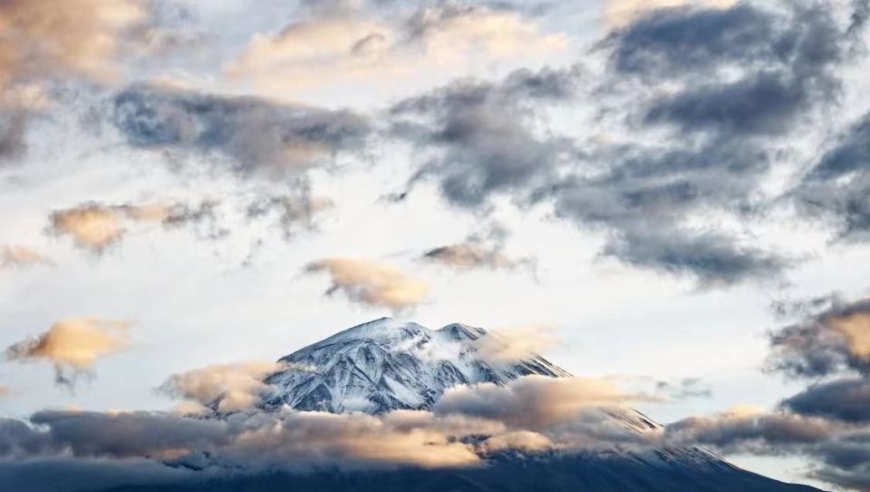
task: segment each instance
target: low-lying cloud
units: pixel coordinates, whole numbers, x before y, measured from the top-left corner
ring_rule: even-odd
[[[212,366],[173,375],[157,389],[162,393],[193,402],[200,406],[196,409],[188,409],[201,413],[211,410],[224,413],[241,411],[250,409],[260,402],[263,392],[268,388],[264,381],[267,376],[283,371],[292,370],[311,371],[315,368],[301,367],[282,362],[254,362]]]
[[[484,360],[502,363],[516,362],[536,356],[559,343],[559,339],[554,333],[555,327],[545,325],[535,326],[514,327],[500,330],[490,331],[486,336],[474,341],[473,345]]]

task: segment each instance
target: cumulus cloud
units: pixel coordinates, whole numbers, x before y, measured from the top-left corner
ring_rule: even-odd
[[[237,412],[251,408],[261,401],[261,397],[267,386],[264,382],[267,376],[281,371],[294,370],[310,371],[312,368],[298,366],[282,362],[249,362],[208,367],[173,375],[159,387],[159,391],[173,397],[185,399],[198,403],[201,411],[210,410],[221,412]]]
[[[77,246],[97,254],[101,254],[122,241],[128,234],[132,224],[158,224],[168,229],[191,225],[200,225],[207,223],[210,228],[209,236],[216,237],[222,234],[215,225],[217,202],[205,201],[197,205],[182,203],[137,205],[131,204],[114,205],[95,202],[85,203],[69,209],[58,210],[50,214],[48,232],[60,236],[69,236]]]
[[[284,104],[251,97],[229,96],[171,89],[157,86],[137,85],[121,91],[114,97],[112,119],[115,126],[131,145],[139,148],[161,150],[194,151],[226,157],[213,165],[226,164],[230,171],[241,177],[257,175],[273,178],[277,175],[295,174],[315,166],[331,163],[339,152],[362,149],[371,130],[366,118],[347,110],[326,110],[308,106]]]
[[[309,274],[325,272],[331,277],[333,285],[327,292],[327,296],[337,292],[343,292],[351,301],[374,307],[386,307],[396,311],[408,309],[420,304],[428,297],[430,288],[427,282],[413,277],[392,265],[367,259],[355,258],[329,258],[310,263],[304,271]]]
[[[385,84],[385,77],[394,82],[410,79],[424,71],[436,75],[461,61],[483,62],[555,51],[565,47],[567,40],[561,35],[544,33],[539,26],[518,12],[506,9],[493,9],[483,6],[463,6],[453,2],[420,8],[408,16],[402,11],[402,19],[380,18],[353,8],[323,9],[314,12],[315,16],[289,24],[276,34],[256,34],[242,54],[226,67],[231,76],[252,81],[264,92],[278,97],[297,96],[302,91],[346,84],[374,83]]]
[[[15,344],[7,348],[4,355],[7,360],[24,362],[40,360],[44,360],[53,364],[56,372],[56,384],[73,385],[78,376],[87,373],[99,359],[119,351],[127,346],[130,323],[126,322],[83,318],[62,320],[56,323],[46,332],[36,337]]]
[[[0,268],[28,267],[42,265],[52,265],[53,261],[38,252],[28,247],[19,245],[7,245],[0,246]]]

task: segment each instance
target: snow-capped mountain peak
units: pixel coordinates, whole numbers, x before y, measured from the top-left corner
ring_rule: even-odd
[[[451,324],[436,330],[414,323],[383,318],[353,327],[300,350],[281,359],[293,367],[314,367],[312,371],[292,369],[270,376],[266,381],[274,391],[266,404],[272,406],[286,405],[299,410],[312,411],[381,413],[398,409],[427,409],[450,387],[488,382],[501,385],[526,375],[566,377],[569,373],[538,355],[514,361],[487,360],[480,348],[485,337],[495,336],[480,328],[459,324]]]

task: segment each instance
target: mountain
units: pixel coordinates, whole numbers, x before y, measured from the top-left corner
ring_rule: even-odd
[[[432,469],[395,466],[389,469],[345,471],[334,469],[314,469],[302,474],[276,470],[252,474],[236,473],[218,478],[207,474],[194,481],[113,488],[108,492],[268,492],[289,491],[324,492],[820,492],[812,487],[787,484],[740,469],[712,453],[698,447],[646,449],[627,449],[615,447],[573,451],[555,450],[541,452],[499,451],[486,455],[484,466]],[[354,327],[281,358],[289,368],[266,378],[271,390],[264,409],[286,406],[305,411],[383,413],[398,409],[428,409],[448,389],[458,385],[488,382],[501,385],[524,376],[570,377],[567,371],[536,355],[508,362],[492,356],[491,347],[500,345],[498,336],[477,328],[454,323],[437,330],[384,318]],[[660,426],[640,413],[629,410],[601,410],[610,418],[636,432],[655,432]]]
[[[356,411],[379,415],[394,410],[428,410],[446,390],[454,386],[487,383],[502,385],[524,376],[571,377],[569,373],[539,355],[530,355],[519,360],[502,360],[484,355],[487,350],[508,343],[481,328],[456,323],[434,330],[413,322],[402,322],[389,318],[381,318],[346,330],[281,358],[290,369],[272,375],[265,380],[272,393],[265,404],[268,409],[285,405],[301,411],[319,411],[338,413]],[[608,416],[639,432],[655,429],[661,426],[635,410],[607,409]]]
[[[287,405],[298,410],[339,413],[354,411],[378,414],[400,409],[425,409],[430,407],[446,389],[456,386],[489,382],[501,385],[523,376],[534,375],[565,377],[571,374],[539,356],[532,356],[523,360],[498,363],[480,357],[481,343],[489,335],[485,330],[454,323],[435,331],[415,323],[404,323],[388,318],[383,318],[351,328],[282,358],[293,369],[270,376],[266,382],[278,392],[268,403],[272,405]],[[306,372],[306,367],[317,368]]]

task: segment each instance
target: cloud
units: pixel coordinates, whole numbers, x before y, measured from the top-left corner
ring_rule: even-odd
[[[577,431],[611,423],[628,435],[639,435],[608,415],[615,407],[636,397],[620,392],[605,381],[587,379],[523,378],[504,387],[489,385],[452,389],[434,413],[423,411],[398,411],[376,416],[359,413],[338,414],[281,410],[269,412],[252,409],[223,415],[219,418],[185,416],[159,412],[41,411],[26,420],[0,419],[0,456],[22,462],[66,458],[86,464],[95,459],[118,464],[145,459],[179,469],[198,470],[204,479],[278,472],[299,472],[408,469],[413,468],[456,469],[481,465],[488,456],[517,450],[534,453],[560,449],[582,449],[594,442],[607,443],[603,433],[600,441],[575,441]],[[237,386],[236,376],[226,377],[226,368],[211,368],[197,374],[187,373],[188,381],[179,384],[200,399],[217,393],[216,386]],[[258,364],[255,373],[266,373],[258,369],[272,369]],[[606,411],[593,409],[600,404],[609,407]],[[246,379],[241,385],[250,390]],[[242,373],[253,374],[243,367]]]
[[[647,396],[632,394],[622,390],[610,380],[572,377],[568,378],[552,378],[541,376],[529,376],[510,382],[504,386],[487,383],[474,386],[462,386],[448,389],[436,403],[433,411],[437,415],[462,415],[500,421],[520,429],[537,430],[576,420],[583,410],[598,410],[602,407],[620,407],[628,403],[653,399]]]
[[[422,280],[410,276],[395,266],[366,259],[342,258],[330,258],[310,263],[304,271],[310,274],[327,271],[333,283],[327,294],[342,291],[351,301],[374,307],[385,307],[398,311],[410,308],[420,304],[428,297],[430,289],[429,284]]]
[[[504,270],[513,270],[523,267],[528,267],[533,270],[536,266],[536,259],[531,257],[523,258],[511,258],[504,253],[505,245],[508,235],[507,230],[497,225],[484,233],[471,234],[464,242],[440,247],[429,250],[422,255],[421,259],[428,262],[440,264],[459,271],[467,271],[477,269]]]
[[[773,455],[798,452],[801,447],[818,443],[835,437],[841,428],[824,419],[803,416],[786,413],[771,413],[758,409],[737,409],[710,417],[692,417],[666,426],[666,439],[673,444],[712,446],[725,453],[748,453],[766,455]]]
[[[474,340],[474,346],[484,360],[506,363],[517,362],[538,355],[542,352],[558,344],[559,340],[553,333],[556,328],[548,326],[527,326],[489,332],[487,336]]]
[[[781,403],[783,407],[797,414],[861,424],[870,423],[870,380],[849,378],[814,385],[799,394],[789,397]]]
[[[704,387],[699,379],[695,378],[685,378],[677,383],[673,383],[665,381],[660,381],[656,383],[656,393],[664,395],[665,399],[676,400],[692,398],[708,398],[712,397],[712,391],[708,388]]]
[[[0,386],[0,398],[8,396],[10,393],[10,389],[4,386]]]
[[[72,386],[78,376],[89,371],[99,359],[121,350],[127,346],[130,323],[126,322],[82,318],[84,319],[68,319],[57,322],[46,332],[34,338],[17,343],[7,348],[4,355],[7,360],[24,362],[39,360],[46,360],[54,365],[56,373],[56,383]]]
[[[741,225],[760,215],[770,203],[763,186],[776,154],[809,119],[805,117],[838,102],[840,82],[838,71],[851,56],[843,27],[832,11],[820,5],[800,7],[777,4],[776,8],[743,3],[730,6],[662,9],[641,17],[610,34],[596,49],[607,59],[602,76],[596,83],[581,68],[517,72],[495,83],[459,82],[398,103],[392,108],[393,134],[417,147],[421,164],[410,181],[408,191],[419,182],[434,181],[448,203],[484,213],[504,196],[520,206],[540,205],[552,209],[557,217],[605,234],[606,242],[601,254],[631,266],[691,278],[704,288],[725,287],[748,281],[777,282],[794,261],[763,244],[745,227],[723,228],[730,219]],[[589,124],[608,128],[608,135],[560,135],[546,125],[555,104],[580,109],[585,101],[597,112]],[[432,254],[456,262],[480,256],[471,248],[446,247]],[[582,82],[593,87],[578,90]]]
[[[860,300],[852,302],[845,302],[836,298],[830,298],[826,309],[809,316],[800,322],[776,330],[770,336],[772,351],[769,365],[772,370],[781,371],[792,377],[813,378],[836,375],[852,372],[867,376],[870,372],[870,300]]]
[[[120,92],[114,97],[112,119],[115,126],[131,145],[144,149],[189,151],[225,156],[229,162],[218,160],[214,166],[226,165],[233,173],[243,177],[258,175],[272,178],[278,175],[298,173],[315,166],[331,163],[339,152],[362,149],[371,130],[369,123],[365,118],[349,111],[320,109],[307,106],[282,104],[252,97],[226,96],[136,84]]]
[[[335,204],[330,198],[319,196],[310,196],[310,192],[299,195],[272,195],[260,196],[248,205],[246,213],[250,219],[263,218],[275,219],[282,232],[284,239],[289,240],[295,236],[300,229],[310,229],[314,227],[315,220],[326,212],[334,208]]]
[[[553,201],[557,215],[581,225],[604,230],[608,235],[603,254],[637,267],[692,277],[703,287],[727,286],[750,280],[773,281],[795,262],[762,245],[747,229],[726,230],[708,217],[722,216],[743,223],[760,216],[772,202],[763,187],[772,165],[821,111],[838,103],[842,83],[838,71],[851,60],[853,43],[832,5],[822,3],[800,4],[778,2],[768,5],[740,2],[730,6],[701,6],[653,10],[612,32],[597,48],[608,60],[597,95],[603,118],[595,123],[613,127],[606,139],[589,138],[583,158],[595,171],[566,173],[536,193],[543,202]]]
[[[8,33],[0,43],[0,88],[50,77],[73,75],[96,80],[110,79],[117,74],[116,62],[122,43],[125,30],[146,17],[147,13],[144,3],[136,0],[71,0],[58,4],[49,0],[9,0],[0,4],[0,30]]]
[[[197,205],[181,203],[137,205],[129,204],[114,205],[95,202],[85,203],[69,209],[58,210],[50,214],[48,232],[55,235],[71,237],[77,246],[100,255],[119,243],[128,235],[130,226],[134,224],[158,224],[167,229],[172,229],[187,226],[205,225],[207,229],[206,235],[213,238],[219,237],[225,234],[215,224],[217,202],[206,200]]]
[[[536,126],[526,106],[569,100],[579,75],[578,68],[564,71],[543,70],[538,72],[517,71],[498,84],[459,82],[423,95],[401,101],[392,108],[394,135],[434,154],[418,171],[408,187],[427,179],[435,179],[446,199],[456,205],[472,209],[485,206],[492,197],[501,194],[512,194],[519,203],[530,201],[531,190],[544,184],[555,175],[557,168],[576,152],[569,140],[545,136]]]
[[[0,31],[5,32],[0,42],[0,160],[11,160],[23,156],[28,148],[27,131],[33,113],[41,109],[46,99],[42,97],[50,83],[57,81],[69,82],[76,79],[106,83],[117,80],[124,70],[120,65],[120,58],[127,48],[136,42],[132,28],[150,19],[149,3],[143,0],[72,0],[59,4],[50,0],[10,0],[0,3]],[[41,96],[36,99],[29,97],[37,93]]]
[[[791,193],[800,211],[810,218],[825,219],[831,222],[839,240],[855,242],[865,242],[870,239],[870,169],[870,114],[864,116],[840,136],[833,148],[828,150]]]
[[[227,66],[227,73],[236,78],[252,81],[263,92],[280,97],[293,97],[307,90],[327,88],[349,84],[396,84],[424,73],[438,75],[463,62],[483,63],[556,51],[566,47],[567,41],[563,35],[543,33],[538,25],[512,10],[444,3],[420,8],[410,15],[399,14],[400,19],[380,18],[350,7],[315,11],[312,17],[289,24],[276,34],[255,34],[244,52]]]
[[[768,280],[777,278],[790,261],[756,247],[738,244],[736,240],[724,234],[688,229],[661,229],[654,231],[641,226],[637,229],[613,239],[605,248],[602,254],[617,258],[627,264],[676,275],[688,275],[696,277],[703,287],[729,286],[748,280]]]
[[[7,245],[0,246],[0,268],[22,268],[43,265],[54,265],[51,260],[32,249],[25,246],[17,245]]]
[[[159,387],[159,391],[173,397],[185,399],[198,403],[203,411],[210,409],[220,412],[237,412],[251,408],[261,401],[261,395],[267,388],[264,379],[271,374],[292,369],[308,371],[312,369],[280,362],[249,362],[243,363],[213,366],[173,375]]]
[[[608,0],[605,4],[605,20],[609,27],[618,28],[626,26],[644,15],[649,15],[660,9],[668,9],[696,5],[708,8],[728,8],[735,4],[737,0]]]

